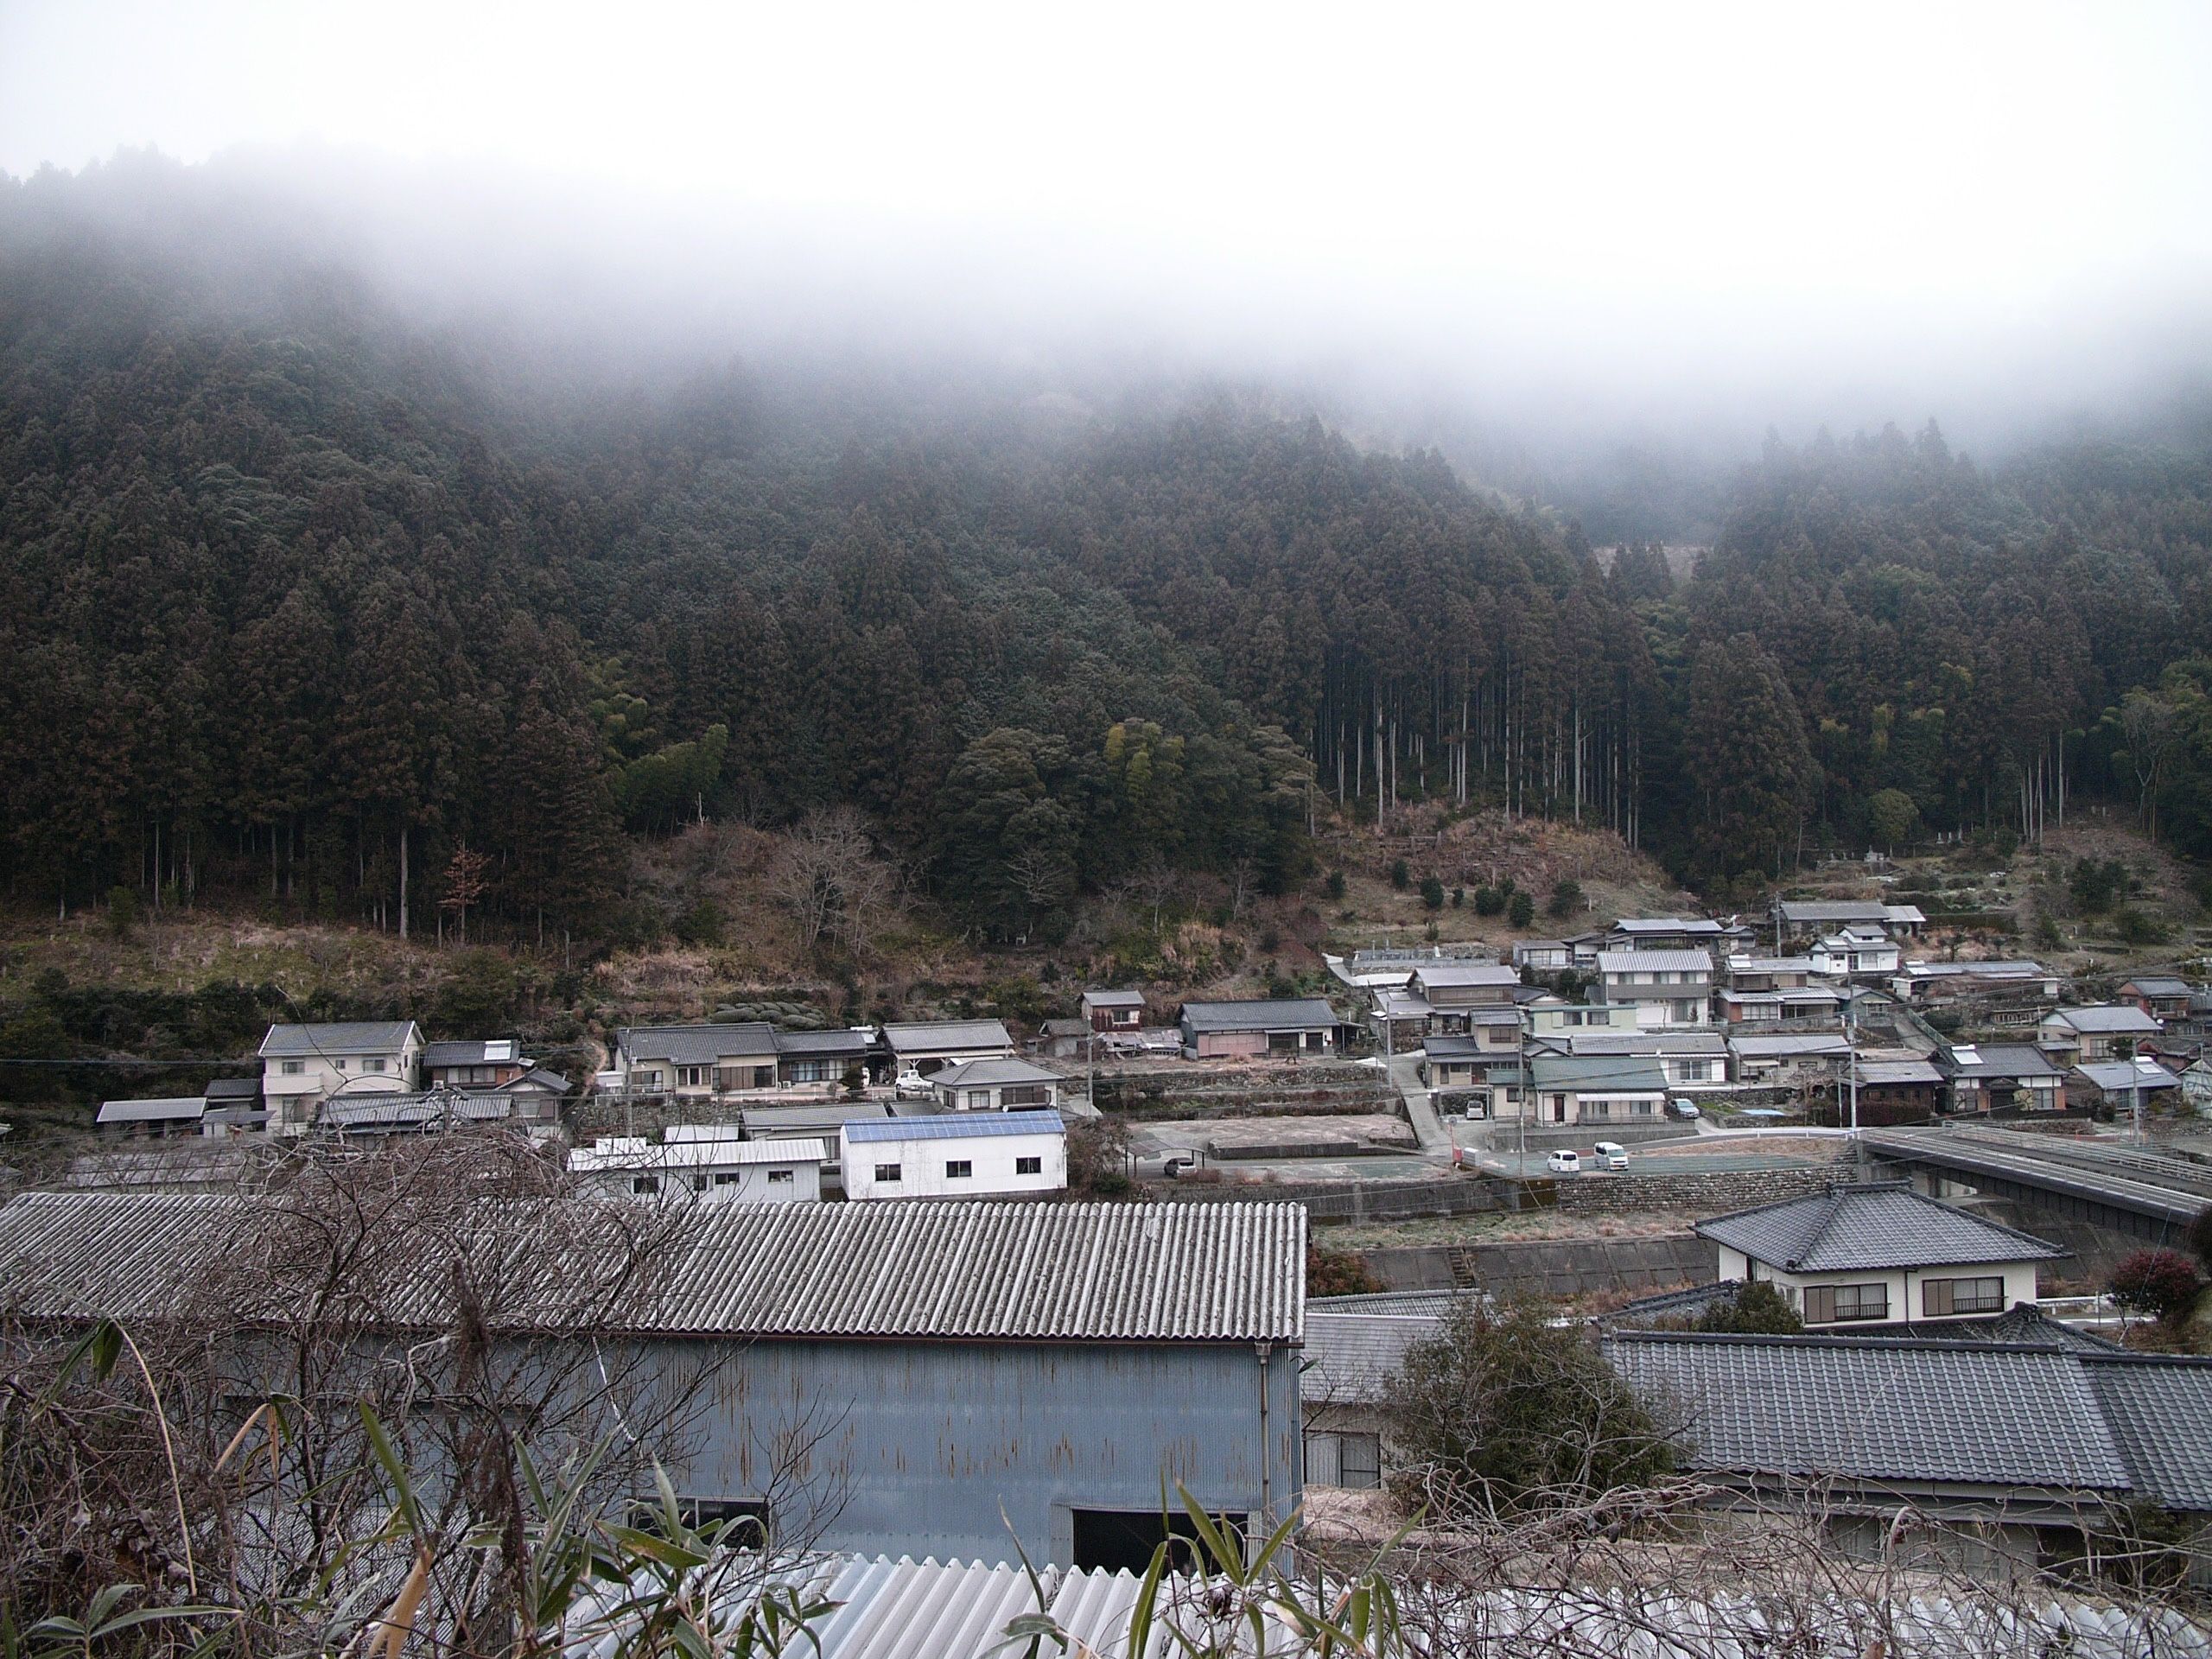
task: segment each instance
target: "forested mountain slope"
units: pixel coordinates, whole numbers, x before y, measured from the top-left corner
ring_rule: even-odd
[[[1986,471],[1950,456],[1933,432],[1770,451],[1733,483],[1722,533],[1697,578],[1677,589],[1651,548],[1599,560],[1573,531],[1498,511],[1432,454],[1382,456],[1218,391],[1074,417],[1030,379],[979,372],[950,389],[913,371],[769,358],[626,384],[520,363],[498,334],[421,321],[314,238],[251,213],[180,168],[127,179],[41,180],[0,191],[0,779],[8,813],[0,878],[22,903],[82,902],[118,882],[267,894],[315,914],[423,925],[463,847],[481,857],[479,912],[604,929],[620,887],[622,836],[658,834],[703,812],[779,823],[849,803],[938,898],[992,932],[1024,931],[1083,891],[1152,864],[1244,872],[1278,890],[1305,874],[1308,823],[1332,808],[1364,818],[1437,798],[1610,824],[1707,883],[1785,866],[1808,833],[1859,837],[2056,811],[2062,783],[2161,802],[2171,834],[2201,849],[2212,834],[2210,670],[2207,448],[2067,448]]]

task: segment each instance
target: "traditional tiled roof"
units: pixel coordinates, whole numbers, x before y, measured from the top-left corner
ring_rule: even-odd
[[[2104,1034],[2154,1034],[2161,1029],[2158,1022],[2142,1010],[2132,1005],[2120,1004],[2059,1008],[2045,1017],[2046,1023],[2057,1023],[2078,1033]]]
[[[1857,1065],[1857,1078],[1861,1085],[1939,1085],[1943,1075],[1931,1064],[1923,1060],[1862,1060]]]
[[[1840,1033],[1804,1033],[1764,1034],[1755,1033],[1731,1037],[1726,1046],[1739,1058],[1755,1059],[1832,1057],[1840,1058],[1849,1053],[1850,1044]]]
[[[2067,1255],[2056,1245],[1923,1197],[1903,1181],[1837,1185],[1826,1193],[1789,1199],[1696,1223],[1697,1233],[1762,1262],[1795,1274],[2050,1259]]]
[[[874,1037],[872,1029],[836,1029],[811,1031],[777,1031],[774,1035],[775,1051],[780,1055],[863,1055],[874,1046]]]
[[[1309,1304],[1300,1375],[1301,1398],[1307,1403],[1380,1403],[1388,1396],[1389,1382],[1402,1368],[1408,1348],[1436,1334],[1441,1321],[1434,1316],[1316,1312]]]
[[[487,1207],[481,1232],[457,1248],[524,1258],[529,1268],[493,1321],[500,1329],[567,1328],[583,1315],[610,1330],[669,1335],[837,1339],[1281,1342],[1295,1344],[1302,1336],[1306,1211],[1296,1203],[1140,1205],[896,1201],[857,1205],[780,1204],[688,1206],[655,1222],[668,1233],[650,1271],[624,1274],[618,1302],[606,1303],[608,1255],[635,1246],[627,1207],[576,1199]],[[248,1324],[292,1306],[315,1271],[315,1249],[300,1246],[288,1210],[233,1197],[32,1193],[0,1210],[0,1302],[22,1317],[157,1319],[190,1306],[222,1270],[226,1315]],[[427,1241],[419,1253],[378,1259],[381,1277],[361,1287],[365,1314],[398,1328],[447,1328],[453,1323],[451,1243]]]
[[[949,1089],[1063,1083],[1060,1074],[1016,1058],[987,1058],[965,1062],[936,1072],[928,1078],[933,1087]]]
[[[1448,961],[1431,961],[1419,963],[1414,969],[1413,977],[1426,988],[1510,987],[1520,983],[1518,971],[1506,963]]]
[[[1669,1087],[1663,1069],[1656,1059],[1634,1057],[1597,1057],[1574,1058],[1541,1056],[1529,1062],[1530,1081],[1536,1090],[1573,1090],[1586,1092],[1659,1092]]]
[[[988,1048],[1011,1049],[1014,1041],[1001,1021],[995,1020],[889,1023],[882,1027],[887,1042],[895,1054],[941,1052]]]
[[[727,1057],[758,1057],[776,1052],[776,1033],[766,1022],[746,1021],[622,1028],[617,1031],[618,1046],[631,1060],[683,1065],[711,1065]]]
[[[2176,1074],[2154,1060],[2139,1057],[2134,1059],[2084,1063],[2070,1068],[2068,1076],[2081,1076],[2107,1095],[2123,1094],[2135,1089],[2148,1090],[2178,1087],[2181,1080]]]
[[[519,1043],[512,1038],[492,1039],[442,1040],[429,1043],[423,1051],[423,1062],[426,1068],[434,1069],[460,1065],[518,1064],[522,1058]]]
[[[1936,1065],[1948,1075],[1978,1079],[2060,1076],[2064,1069],[2037,1048],[2028,1044],[1956,1044],[1937,1052]]]
[[[2132,990],[2141,995],[2161,997],[2178,997],[2190,995],[2192,988],[2188,982],[2177,977],[2161,976],[2146,976],[2130,978],[2120,987],[2124,990]]]
[[[1607,1357],[1631,1385],[1681,1422],[1688,1463],[1701,1470],[1806,1478],[1836,1478],[1889,1487],[1990,1486],[2003,1501],[2035,1488],[2145,1498],[2166,1509],[2202,1514],[2212,1503],[2212,1360],[2133,1354],[2056,1341],[1948,1340],[1886,1337],[1749,1337],[1616,1330],[1604,1339]]]
[[[1186,1002],[1181,1007],[1179,1021],[1189,1024],[1194,1033],[1229,1033],[1271,1030],[1306,1030],[1335,1026],[1336,1017],[1327,1001],[1317,998]]]
[[[1834,1476],[1878,1483],[2040,1487],[2124,1493],[2133,1480],[2077,1356],[2055,1346],[1862,1338],[1726,1336],[1617,1330],[1605,1338],[1606,1356],[1632,1387],[1678,1414],[1693,1467],[1805,1478]]]
[[[359,1055],[397,1054],[417,1032],[413,1020],[271,1025],[257,1052],[264,1058],[301,1058],[350,1057]]]

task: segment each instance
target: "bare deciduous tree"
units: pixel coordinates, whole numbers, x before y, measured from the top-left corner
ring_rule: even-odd
[[[860,813],[849,806],[811,811],[790,834],[768,869],[769,892],[798,924],[803,947],[810,952],[827,934],[858,957],[866,954],[895,899],[899,882],[895,868],[878,855]]]

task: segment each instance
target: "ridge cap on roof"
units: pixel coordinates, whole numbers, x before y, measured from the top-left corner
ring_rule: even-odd
[[[1986,1354],[2056,1355],[2069,1358],[2101,1362],[2121,1358],[2168,1359],[2193,1358],[2212,1366],[2212,1357],[2136,1354],[2125,1351],[2105,1353],[2073,1348],[2059,1341],[1989,1340],[1970,1338],[1937,1338],[1921,1336],[1885,1336],[1872,1331],[1848,1334],[1808,1332],[1791,1333],[1745,1333],[1626,1326],[1607,1329],[1603,1338],[1607,1341],[1689,1342],[1705,1345],[1754,1345],[1834,1349],[1870,1347],[1886,1351],[1909,1349]]]

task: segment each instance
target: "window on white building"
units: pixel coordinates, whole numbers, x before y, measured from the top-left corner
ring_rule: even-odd
[[[1019,1175],[1041,1175],[1042,1160],[1040,1156],[1017,1157],[1015,1173]]]
[[[972,1177],[972,1160],[948,1160],[945,1166],[946,1179],[965,1179]]]
[[[899,1183],[902,1178],[900,1164],[880,1164],[874,1166],[874,1179],[879,1183]]]

